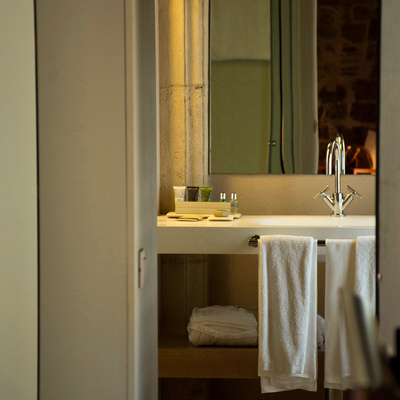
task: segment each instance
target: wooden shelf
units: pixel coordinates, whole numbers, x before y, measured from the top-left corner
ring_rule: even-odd
[[[198,347],[191,345],[186,337],[163,337],[159,339],[159,377],[164,378],[215,378],[250,379],[258,377],[257,372],[258,351],[257,347]]]
[[[159,378],[206,378],[229,379],[258,379],[258,374],[257,370],[258,362],[258,347],[220,347],[216,346],[208,347],[196,347],[190,344],[186,336],[181,337],[159,337]],[[324,353],[319,351],[318,362],[318,370],[319,382],[323,377]]]

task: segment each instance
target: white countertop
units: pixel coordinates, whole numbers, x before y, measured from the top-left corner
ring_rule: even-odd
[[[212,221],[204,220],[193,222],[181,221],[163,216],[158,216],[157,220],[158,230],[158,253],[163,254],[257,254],[257,248],[248,246],[248,239],[254,235],[271,235],[282,234],[300,236],[311,236],[318,240],[333,239],[354,239],[359,236],[375,235],[375,216],[347,216],[340,218],[327,216],[286,215],[260,216],[252,215],[229,221]]]

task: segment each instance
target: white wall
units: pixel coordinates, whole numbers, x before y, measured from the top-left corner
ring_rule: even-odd
[[[214,192],[214,200],[218,201],[220,192],[224,191],[230,199],[230,192],[237,192],[239,203],[239,211],[248,215],[294,215],[298,214],[313,215],[329,215],[331,211],[321,198],[314,200],[314,196],[328,185],[330,186],[328,193],[332,194],[335,188],[334,176],[320,175],[229,175],[210,175],[210,183]],[[347,175],[342,178],[342,192],[349,193],[346,189],[346,185],[349,185],[360,193],[363,197],[362,199],[355,198],[351,204],[346,208],[345,213],[351,215],[375,215],[375,176],[369,175],[362,176]]]
[[[37,398],[37,288],[38,284],[37,261],[36,139],[35,59],[34,48],[34,24],[33,1],[27,0],[22,1],[6,0],[1,2],[0,13],[0,46],[1,50],[0,85],[0,218],[0,329],[0,399],[32,400]]]
[[[160,66],[159,70],[160,82],[160,212],[165,214],[174,203],[172,185],[207,185],[208,179],[208,138],[207,134],[208,110],[208,1],[204,0],[195,1],[189,0],[158,0],[159,34],[159,50]]]

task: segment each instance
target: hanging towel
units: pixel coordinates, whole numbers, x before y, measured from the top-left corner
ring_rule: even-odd
[[[346,386],[343,381],[345,373],[342,370],[342,361],[341,352],[345,358],[345,343],[340,341],[342,327],[340,322],[340,315],[339,290],[343,287],[354,287],[354,273],[356,240],[326,240],[326,250],[325,303],[325,387],[333,389],[346,390]],[[343,364],[347,361],[343,358]]]
[[[259,362],[258,371],[261,381],[261,389],[263,393],[297,389],[316,391],[317,387],[317,312],[316,308],[317,300],[317,243],[312,237],[278,236],[261,236],[259,242]]]
[[[368,302],[375,311],[376,297],[376,254],[376,243],[375,236],[362,236],[357,237],[356,250],[355,292],[364,300]]]
[[[215,305],[213,306],[193,309],[187,329],[189,336],[189,340],[193,345],[200,346],[214,345],[233,346],[256,346],[258,337],[257,328],[257,322],[255,316],[245,309],[233,306],[225,306]]]
[[[325,349],[325,329],[324,324],[325,326],[325,322],[324,318],[319,315],[317,315],[317,340],[318,350],[320,351],[324,351]]]
[[[369,302],[374,306],[375,302],[375,241],[373,237],[360,237],[355,240],[326,240],[326,276],[325,301],[325,388],[344,390],[355,388],[357,384],[352,369],[352,361],[349,357],[348,344],[349,340],[344,321],[339,291],[343,288],[353,291]]]

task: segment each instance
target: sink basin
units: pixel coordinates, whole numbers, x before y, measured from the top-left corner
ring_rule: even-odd
[[[369,216],[361,216],[359,215],[355,216],[333,217],[329,215],[320,216],[316,215],[296,215],[292,216],[288,215],[282,216],[271,216],[255,217],[253,221],[254,225],[261,226],[285,226],[308,227],[375,227],[375,216],[367,215]]]

